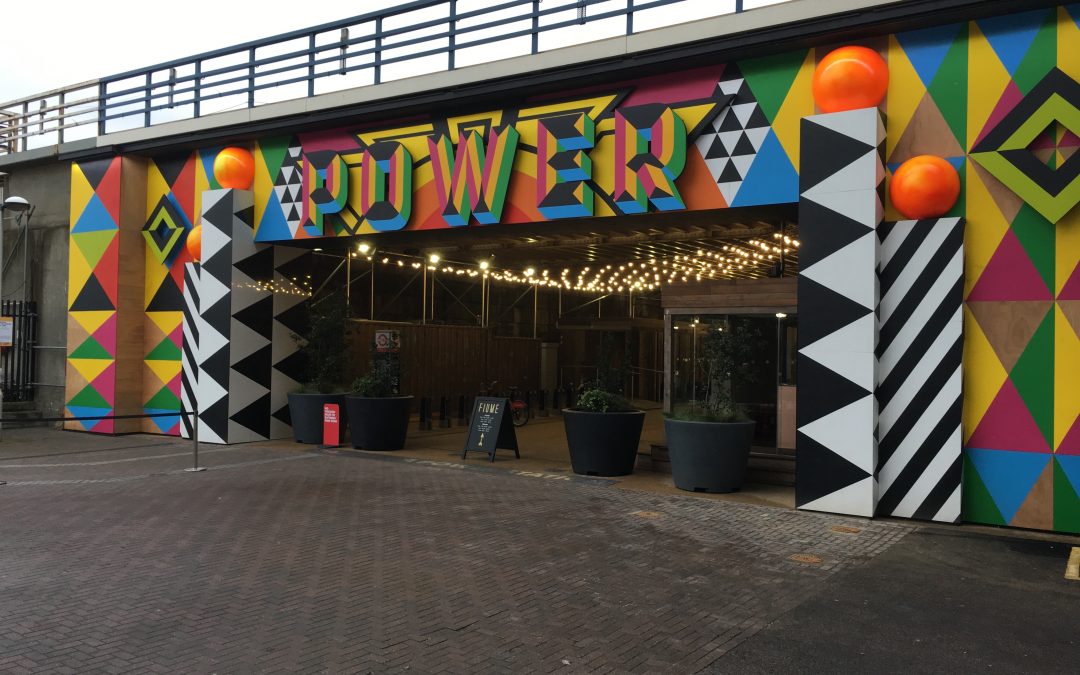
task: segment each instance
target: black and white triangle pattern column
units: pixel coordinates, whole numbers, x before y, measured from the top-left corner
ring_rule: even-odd
[[[878,515],[958,523],[961,513],[962,447],[962,387],[963,221],[958,217],[882,224],[878,231],[880,242],[878,264],[880,285],[877,389],[878,413]]]
[[[291,436],[291,420],[288,404],[288,393],[296,391],[305,377],[306,366],[293,335],[301,334],[306,330],[307,314],[305,303],[309,295],[299,282],[309,274],[312,255],[310,251],[286,246],[273,246],[273,270],[275,291],[273,301],[272,345],[272,365],[270,389],[270,434],[273,439]]]
[[[875,382],[878,287],[876,268],[877,228],[883,216],[882,194],[884,125],[877,108],[810,116],[801,121],[800,227],[799,324],[799,386],[797,394],[797,462],[796,503],[798,508],[872,517],[877,501],[877,486],[874,475],[877,465]]]
[[[702,132],[695,143],[728,205],[732,205],[749,170],[770,129],[770,124],[737,66],[730,62],[725,68],[717,86],[723,93],[734,97],[731,101]]]

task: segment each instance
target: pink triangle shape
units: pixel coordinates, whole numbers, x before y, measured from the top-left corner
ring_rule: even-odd
[[[971,147],[976,147],[990,131],[994,129],[1001,120],[1023,99],[1023,95],[1014,81],[1010,81],[982,130]]]
[[[181,375],[177,375],[176,377],[172,378],[166,386],[167,386],[171,393],[173,393],[177,398],[181,398]]]
[[[116,314],[114,313],[94,332],[93,336],[115,359],[116,355],[117,334],[116,325]]]
[[[966,446],[972,448],[1047,453],[1051,451],[1011,380],[1006,379],[993,402],[985,413]]]
[[[111,406],[115,408],[115,362],[109,365],[101,374],[90,383],[94,388]]]
[[[1008,230],[966,300],[970,301],[1052,300],[1053,296],[1045,284],[1014,233]]]
[[[1071,275],[1062,287],[1057,299],[1060,300],[1080,300],[1080,263],[1073,270]]]
[[[1062,139],[1057,143],[1057,147],[1062,148],[1080,146],[1080,138],[1070,130],[1065,130]]]
[[[1080,455],[1080,417],[1077,417],[1072,426],[1060,443],[1055,454],[1064,455]]]

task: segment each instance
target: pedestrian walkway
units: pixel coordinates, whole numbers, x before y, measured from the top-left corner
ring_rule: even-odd
[[[809,597],[837,572],[862,565],[904,537],[912,527],[690,496],[660,494],[554,471],[493,468],[484,461],[457,462],[433,440],[453,434],[424,436],[427,447],[400,453],[319,451],[289,443],[203,449],[206,473],[186,473],[188,443],[146,436],[110,438],[38,430],[39,442],[6,435],[0,446],[0,542],[0,672],[469,672],[697,672]],[[552,435],[562,425],[531,422],[527,429]],[[412,456],[442,450],[446,463]],[[527,466],[503,459],[494,466]]]

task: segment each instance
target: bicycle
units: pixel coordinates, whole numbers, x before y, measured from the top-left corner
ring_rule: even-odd
[[[504,397],[509,399],[512,423],[517,427],[525,426],[531,416],[531,412],[527,403],[517,396],[518,388],[511,385],[508,394]],[[495,380],[488,384],[481,381],[480,388],[480,396],[492,396],[499,397],[496,387],[499,381]]]

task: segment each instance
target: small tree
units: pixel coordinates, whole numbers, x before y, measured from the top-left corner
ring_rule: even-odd
[[[299,345],[299,350],[306,359],[306,370],[308,377],[303,384],[303,392],[328,394],[344,391],[344,371],[346,356],[346,332],[347,311],[342,295],[336,292],[308,305],[308,328],[303,335],[293,335]]]
[[[400,386],[402,375],[402,368],[399,354],[395,352],[379,352],[377,343],[373,340],[370,347],[370,371],[353,382],[353,390],[360,396],[377,398],[397,396],[400,394]]]
[[[760,336],[757,329],[741,317],[731,317],[725,320],[707,322],[707,332],[703,342],[703,354],[701,358],[706,373],[706,394],[701,413],[693,415],[709,421],[726,422],[747,421],[748,417],[735,401],[735,391],[737,386],[752,382],[756,376],[753,360],[752,342]]]

